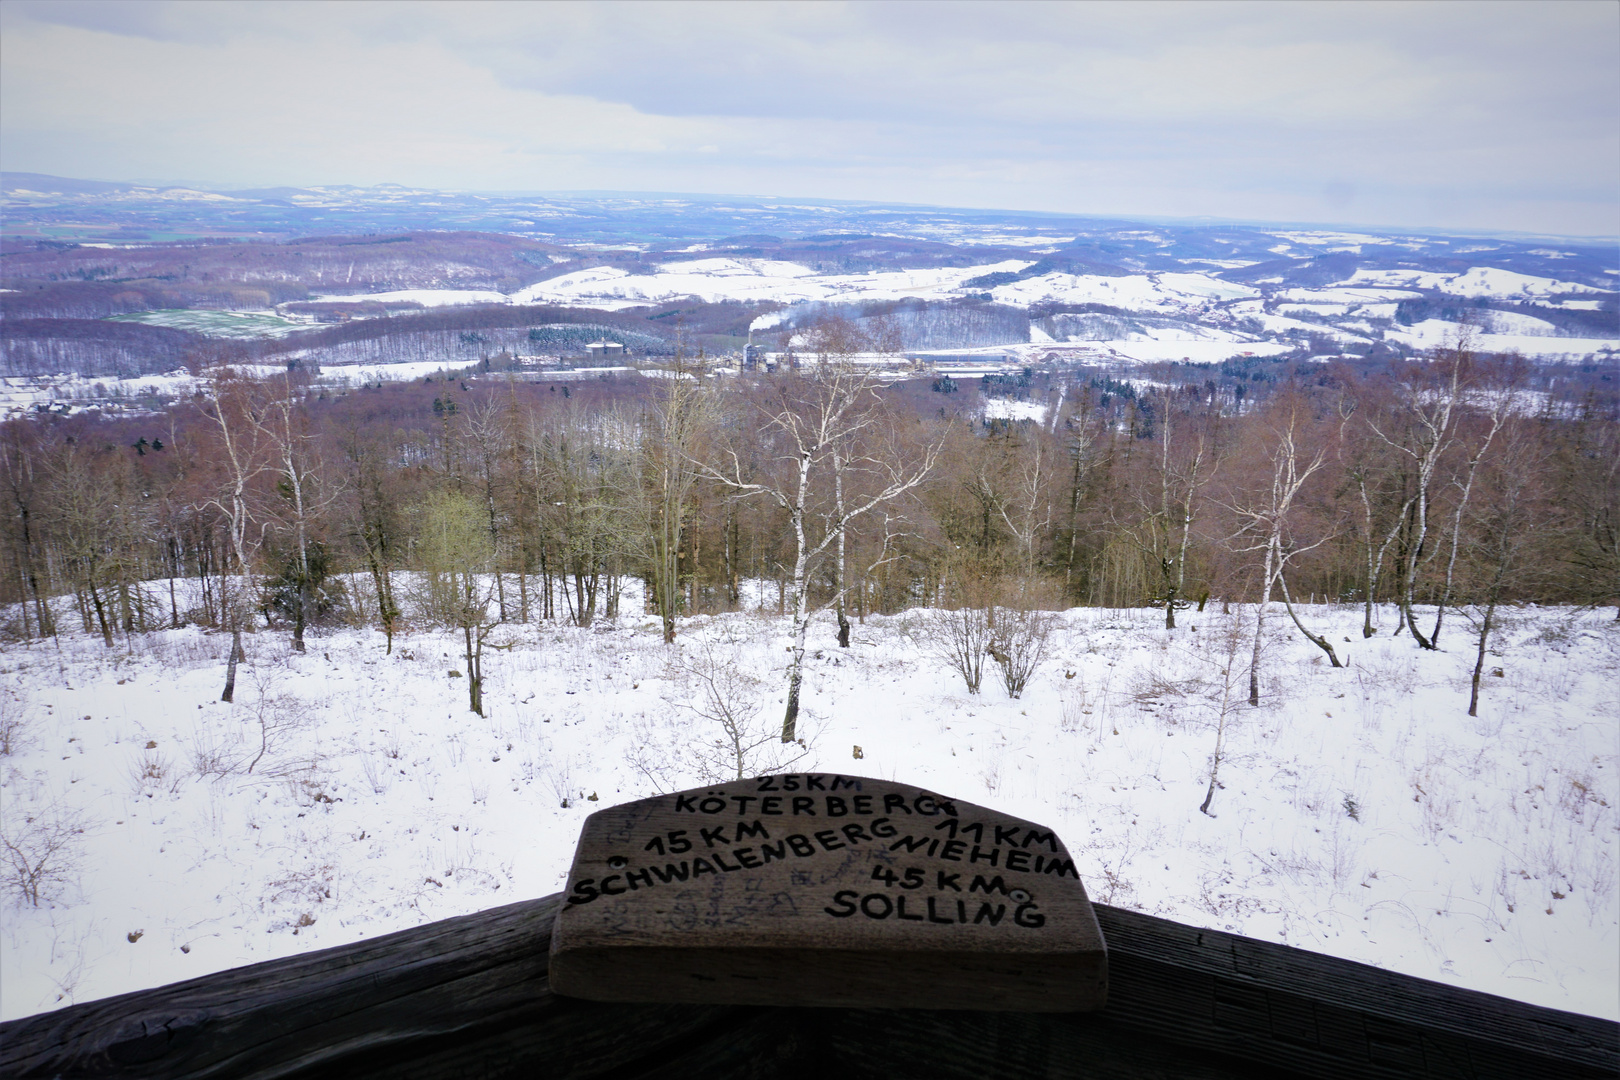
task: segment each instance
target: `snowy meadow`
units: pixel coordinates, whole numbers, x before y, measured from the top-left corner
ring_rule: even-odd
[[[1161,611],[1082,608],[1051,614],[1044,658],[1017,699],[990,668],[977,695],[940,656],[941,616],[921,611],[865,619],[842,650],[829,617],[812,624],[799,745],[778,742],[791,622],[770,612],[682,619],[676,645],[664,646],[655,617],[623,618],[591,627],[501,626],[485,647],[485,718],[470,712],[459,637],[431,631],[397,635],[390,655],[376,630],[324,630],[298,655],[282,633],[249,634],[233,705],[219,702],[229,637],[192,628],[119,637],[116,648],[79,633],[0,650],[0,826],[7,854],[0,955],[0,1015],[10,1018],[380,934],[561,889],[583,817],[605,806],[745,772],[821,770],[902,780],[1057,827],[1093,900],[1329,954],[1558,1009],[1620,1018],[1620,905],[1616,897],[1620,746],[1620,629],[1609,612],[1519,608],[1494,640],[1478,718],[1466,716],[1473,653],[1460,626],[1440,653],[1392,636],[1397,614],[1383,609],[1380,635],[1362,640],[1359,607],[1314,607],[1306,615],[1350,661],[1331,669],[1318,649],[1280,626],[1263,643],[1262,705],[1251,708],[1232,657],[1252,609],[1215,604],[1166,632]]]

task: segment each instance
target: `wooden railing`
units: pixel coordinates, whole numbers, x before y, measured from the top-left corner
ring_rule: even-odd
[[[370,1078],[523,1077],[884,1078],[1273,1077],[1593,1078],[1620,1076],[1620,1027],[1611,1022],[1517,1003],[1303,951],[1097,905],[1110,957],[1110,1001],[1099,1014],[1058,1014],[607,1004],[557,997],[547,982],[548,942],[559,899],[556,895],[448,920],[362,942],[70,1007],[0,1025],[0,1077]]]

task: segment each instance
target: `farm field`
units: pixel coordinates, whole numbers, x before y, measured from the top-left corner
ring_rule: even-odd
[[[190,331],[211,337],[248,340],[269,337],[280,337],[307,326],[271,312],[255,311],[231,311],[200,309],[166,309],[111,316],[110,321],[133,322],[179,330]]]
[[[736,774],[736,753],[704,702],[717,674],[743,724],[744,770],[830,771],[904,780],[1058,828],[1093,899],[1561,1009],[1620,1018],[1620,906],[1616,899],[1620,634],[1611,612],[1520,609],[1494,643],[1480,717],[1465,716],[1473,647],[1466,621],[1454,616],[1438,654],[1391,635],[1396,613],[1382,610],[1382,633],[1363,642],[1356,607],[1309,607],[1302,617],[1337,641],[1350,666],[1335,671],[1275,613],[1268,619],[1261,708],[1222,673],[1253,609],[1212,607],[1167,633],[1158,610],[1075,609],[1053,614],[1048,657],[1020,699],[1009,698],[992,664],[977,695],[933,655],[937,616],[923,611],[867,619],[840,651],[830,619],[812,625],[801,730],[809,746],[785,748],[771,736],[780,719],[789,622],[770,612],[684,619],[676,646],[663,646],[655,619],[626,617],[585,630],[555,624],[501,627],[485,660],[487,718],[469,712],[458,637],[434,632],[406,633],[386,656],[380,632],[325,631],[296,656],[282,633],[251,634],[233,705],[219,703],[228,638],[191,628],[120,638],[115,650],[81,634],[1,650],[3,832],[9,846],[37,852],[58,841],[33,904],[8,863],[0,942],[0,1015],[9,1018],[366,937],[561,889],[583,817],[607,805]],[[1209,814],[1200,813],[1222,714],[1225,746]]]

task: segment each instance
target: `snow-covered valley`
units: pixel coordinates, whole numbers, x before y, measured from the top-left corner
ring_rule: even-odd
[[[1312,606],[1303,615],[1349,654],[1342,671],[1273,618],[1265,652],[1262,707],[1237,703],[1228,678],[1232,620],[1215,603],[1167,633],[1161,611],[1084,609],[1055,613],[1049,656],[1020,700],[989,678],[978,696],[933,656],[928,612],[869,617],[840,651],[829,620],[812,625],[806,689],[808,752],[790,766],[901,779],[1059,828],[1094,899],[1557,1008],[1620,1017],[1620,908],[1616,894],[1620,750],[1620,630],[1609,613],[1525,607],[1494,640],[1479,718],[1466,716],[1471,651],[1466,623],[1454,621],[1440,653],[1420,651],[1383,610],[1381,634],[1363,641],[1357,608]],[[486,660],[486,719],[469,712],[458,639],[425,631],[399,637],[390,656],[375,630],[330,630],[293,655],[283,634],[252,634],[233,706],[218,702],[228,638],[191,628],[120,638],[115,649],[78,633],[0,651],[5,835],[11,845],[58,843],[35,905],[8,891],[0,940],[0,1012],[7,1018],[378,934],[559,889],[583,817],[600,807],[719,776],[718,729],[692,710],[703,671],[729,670],[762,743],[744,764],[753,773],[788,763],[769,734],[780,719],[788,626],[773,610],[683,620],[676,646],[665,647],[650,616],[579,629],[555,624],[502,627]],[[1221,716],[1228,725],[1211,817],[1200,813]]]

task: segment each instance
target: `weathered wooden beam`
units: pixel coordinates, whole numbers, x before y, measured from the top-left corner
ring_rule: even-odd
[[[1620,1025],[1517,1003],[1298,950],[1096,905],[1110,955],[1110,1002],[1098,1014],[1055,1014],[611,1004],[557,997],[547,983],[548,944],[559,901],[554,895],[349,945],[84,1004],[0,1025],[0,1074],[6,1077],[347,1078],[547,1077],[574,1078],[816,1076],[1061,1077],[1531,1077],[1592,1078],[1620,1076]]]

